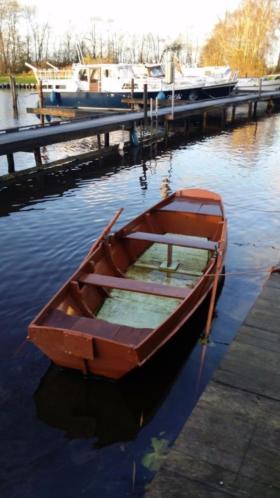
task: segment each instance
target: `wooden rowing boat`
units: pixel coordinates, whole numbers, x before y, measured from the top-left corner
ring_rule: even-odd
[[[79,268],[29,325],[29,340],[38,346],[55,364],[102,376],[118,379],[136,367],[142,365],[172,337],[190,317],[211,291],[214,298],[217,279],[222,269],[226,247],[227,227],[221,196],[209,191],[198,189],[185,189],[176,192],[149,209],[112,235],[107,235],[120,212],[94,244]]]

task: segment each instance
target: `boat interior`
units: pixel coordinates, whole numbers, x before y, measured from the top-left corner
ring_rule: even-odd
[[[36,324],[54,328],[71,329],[118,342],[136,346],[154,329],[158,327],[173,313],[192,292],[207,270],[211,269],[215,262],[216,253],[223,226],[223,215],[220,203],[196,199],[190,200],[174,196],[171,202],[161,204],[141,215],[123,228],[101,241],[90,252],[78,270],[39,316]]]

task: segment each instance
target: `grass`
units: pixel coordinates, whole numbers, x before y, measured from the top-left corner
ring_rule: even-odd
[[[32,74],[28,73],[23,73],[21,74],[15,75],[17,85],[18,84],[36,84],[36,80],[34,76]],[[10,82],[9,77],[9,75],[0,75],[0,84],[5,84]]]

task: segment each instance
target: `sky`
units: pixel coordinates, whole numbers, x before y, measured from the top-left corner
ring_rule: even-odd
[[[235,10],[242,0],[177,0],[173,2],[154,0],[141,0],[136,2],[132,0],[105,0],[97,2],[93,0],[21,0],[25,5],[36,5],[38,18],[47,22],[53,27],[54,31],[63,32],[70,27],[84,32],[91,18],[96,18],[96,24],[99,29],[128,32],[137,34],[151,32],[156,35],[174,38],[179,34],[188,32],[191,39],[204,39],[211,31],[215,23],[224,16],[226,10]]]

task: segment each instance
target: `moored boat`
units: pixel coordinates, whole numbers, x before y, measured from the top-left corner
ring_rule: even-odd
[[[280,91],[280,74],[273,74],[258,78],[254,77],[250,78],[240,78],[236,86],[236,91],[253,92],[267,92]]]
[[[227,227],[222,201],[219,195],[203,189],[182,189],[163,200],[136,218],[112,235],[108,235],[112,222],[94,244],[79,268],[29,325],[28,339],[39,347],[55,364],[106,377],[117,379],[145,363],[172,337],[193,314],[210,292],[213,297],[217,280],[222,268],[226,249]]]
[[[65,106],[125,109],[130,106],[125,100],[133,95],[133,99],[143,99],[144,93],[144,85],[147,85],[147,99],[171,99],[173,95],[176,101],[200,100],[228,96],[234,88],[237,80],[219,81],[213,82],[209,85],[204,77],[198,76],[197,77],[181,75],[171,82],[161,64],[83,64],[79,63],[66,70],[60,70],[54,66],[50,69],[38,69],[29,64],[25,64],[32,69],[38,83],[41,82],[45,106]]]

